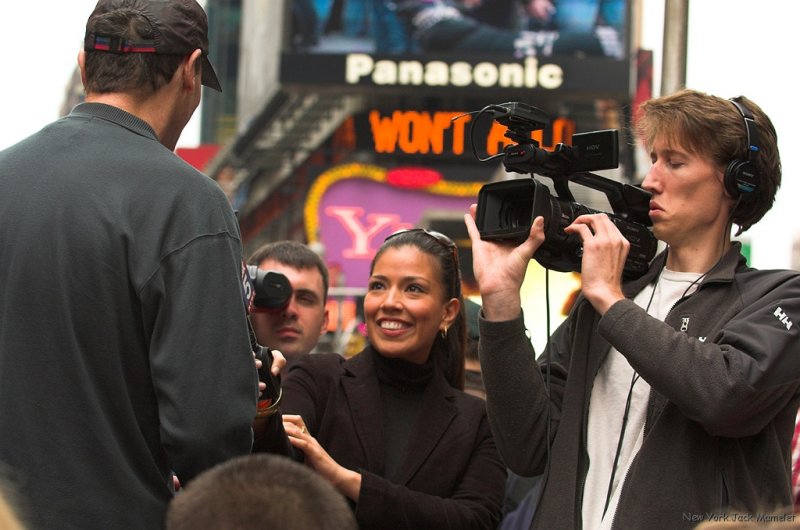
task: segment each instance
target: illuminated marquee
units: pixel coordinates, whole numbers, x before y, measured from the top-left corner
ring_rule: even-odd
[[[460,156],[466,154],[473,156],[467,147],[469,126],[473,118],[461,112],[433,112],[409,110],[398,110],[384,115],[380,110],[372,110],[367,114],[375,153],[383,154],[403,153],[409,155],[439,155],[446,154]],[[531,138],[539,143],[540,147],[551,150],[559,143],[571,143],[572,136],[576,131],[576,123],[571,119],[560,117],[553,121],[550,145],[545,143],[542,130],[532,131]],[[486,141],[478,146],[478,151],[490,156],[500,152],[512,142],[505,134],[508,128],[496,122],[492,122],[490,127],[481,135],[476,135],[475,140]],[[453,121],[457,117],[461,118]]]

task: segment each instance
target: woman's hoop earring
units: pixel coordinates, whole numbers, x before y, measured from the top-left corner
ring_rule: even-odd
[[[443,330],[440,331],[440,334],[443,339],[446,339],[447,337],[447,331],[448,329],[446,325]]]

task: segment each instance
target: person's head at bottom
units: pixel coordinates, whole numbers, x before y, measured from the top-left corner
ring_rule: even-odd
[[[345,499],[331,484],[309,468],[282,456],[267,454],[252,454],[238,457],[217,465],[201,474],[188,484],[170,503],[166,517],[166,530],[216,530],[220,529],[255,530],[268,529],[305,530],[355,530],[357,527],[353,513]]]

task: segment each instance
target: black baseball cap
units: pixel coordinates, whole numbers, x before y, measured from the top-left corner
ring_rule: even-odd
[[[195,0],[100,0],[87,21],[84,43],[84,51],[105,51],[115,53],[148,53],[178,55],[187,55],[199,48],[202,53],[202,84],[217,91],[221,91],[219,80],[208,58],[208,22],[206,13]],[[100,17],[118,10],[133,11],[148,20],[153,30],[154,39],[133,42],[125,39],[123,35],[103,35],[95,32],[95,24]]]

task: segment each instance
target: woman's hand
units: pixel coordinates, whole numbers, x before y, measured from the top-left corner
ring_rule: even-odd
[[[625,263],[630,247],[630,243],[606,214],[602,214],[583,215],[576,218],[574,222],[563,230],[567,233],[580,235],[583,243],[583,251],[581,269],[581,291],[601,316],[616,302],[624,298],[622,291],[622,275]]]
[[[354,501],[358,501],[361,484],[361,477],[360,473],[347,469],[337,463],[308,431],[301,416],[287,414],[282,417],[285,430],[291,444],[305,454],[305,463],[326,479],[343,494]]]
[[[541,216],[536,218],[532,224],[528,238],[521,244],[516,246],[506,243],[482,240],[475,222],[476,204],[470,206],[470,213],[464,216],[472,244],[473,270],[481,295],[483,313],[487,320],[499,321],[515,319],[519,314],[521,305],[520,290],[528,265],[534,254],[544,241],[544,221]]]

